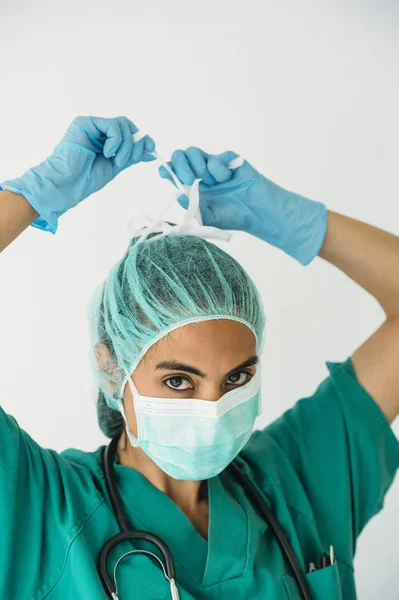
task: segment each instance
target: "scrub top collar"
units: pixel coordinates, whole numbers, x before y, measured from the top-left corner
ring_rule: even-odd
[[[128,517],[134,528],[143,529],[156,534],[164,540],[172,552],[175,562],[178,580],[188,583],[192,580],[207,587],[240,576],[246,567],[249,530],[248,515],[239,500],[240,496],[239,484],[233,481],[230,474],[225,472],[218,476],[208,480],[209,521],[208,528],[208,543],[200,534],[188,518],[172,500],[154,486],[140,473],[134,469],[114,462],[116,483]]]

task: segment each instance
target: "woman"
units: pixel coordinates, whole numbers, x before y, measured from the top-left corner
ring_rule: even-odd
[[[99,385],[98,414],[100,427],[116,444],[109,449],[110,467],[129,527],[158,535],[173,555],[180,599],[274,598],[355,599],[353,562],[357,536],[382,505],[399,465],[399,445],[389,425],[399,413],[399,240],[393,235],[326,210],[323,205],[289,192],[259,174],[247,163],[234,170],[229,167],[233,152],[213,157],[195,148],[175,153],[170,164],[182,183],[189,186],[200,177],[200,206],[204,224],[226,229],[244,230],[278,247],[305,265],[318,256],[339,268],[376,298],[387,314],[383,326],[342,364],[329,364],[330,374],[313,396],[302,400],[264,430],[250,434],[259,409],[259,374],[257,368],[265,323],[261,301],[253,283],[240,265],[225,252],[198,236],[153,234],[136,238],[94,297],[90,311],[94,371]],[[101,548],[120,531],[104,475],[103,447],[92,453],[70,450],[61,454],[40,448],[11,417],[0,411],[0,522],[1,526],[0,587],[1,598],[51,600],[108,598],[98,571]],[[0,197],[0,244],[3,250],[30,224],[55,233],[59,216],[105,185],[122,170],[136,163],[153,159],[154,143],[149,137],[134,142],[135,126],[126,118],[107,119],[83,117],[76,119],[50,157],[18,179],[2,183]],[[117,579],[117,595],[121,600],[177,597],[176,588],[166,581],[154,555],[161,556],[152,543],[123,541],[107,556],[106,571]],[[280,524],[302,572],[309,595],[304,597],[271,527],[245,487],[240,472],[256,488]],[[335,557],[316,562],[333,545]],[[187,207],[184,195],[178,200]]]

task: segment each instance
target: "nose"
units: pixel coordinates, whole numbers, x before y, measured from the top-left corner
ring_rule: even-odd
[[[199,391],[198,399],[207,400],[205,401],[215,402],[221,398],[224,395],[225,391],[220,385],[220,383],[213,383],[209,382],[207,383],[203,382]]]

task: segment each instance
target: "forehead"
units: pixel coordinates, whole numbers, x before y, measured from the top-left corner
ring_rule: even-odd
[[[203,369],[208,372],[213,368],[225,372],[244,361],[250,356],[256,354],[256,339],[254,333],[244,324],[230,319],[216,319],[185,325],[171,332],[152,346],[144,357],[143,361],[154,366],[160,361],[172,358]]]

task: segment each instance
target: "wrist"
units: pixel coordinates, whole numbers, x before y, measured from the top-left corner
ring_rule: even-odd
[[[327,226],[327,210],[324,204],[310,199],[282,188],[270,180],[263,178],[262,189],[263,201],[256,206],[261,207],[261,215],[259,210],[253,212],[254,221],[251,233],[271,244],[279,248],[305,266],[309,264],[318,254],[325,238]]]
[[[33,218],[32,226],[41,229],[55,233],[57,226],[57,220],[52,214],[48,199],[53,197],[58,193],[56,189],[52,189],[51,183],[47,176],[49,168],[47,163],[44,160],[42,163],[30,169],[20,177],[12,180],[8,180],[0,184],[2,188],[23,196],[31,206]]]
[[[4,189],[0,185],[0,253],[27,228],[38,215],[23,195],[16,193],[9,189]]]
[[[284,250],[286,253],[294,258],[304,266],[309,265],[319,253],[323,244],[326,235],[328,218],[327,209],[323,203],[311,200],[298,195],[295,200],[299,200],[296,206],[298,213],[298,217],[291,222],[293,226],[288,228],[289,232]]]

